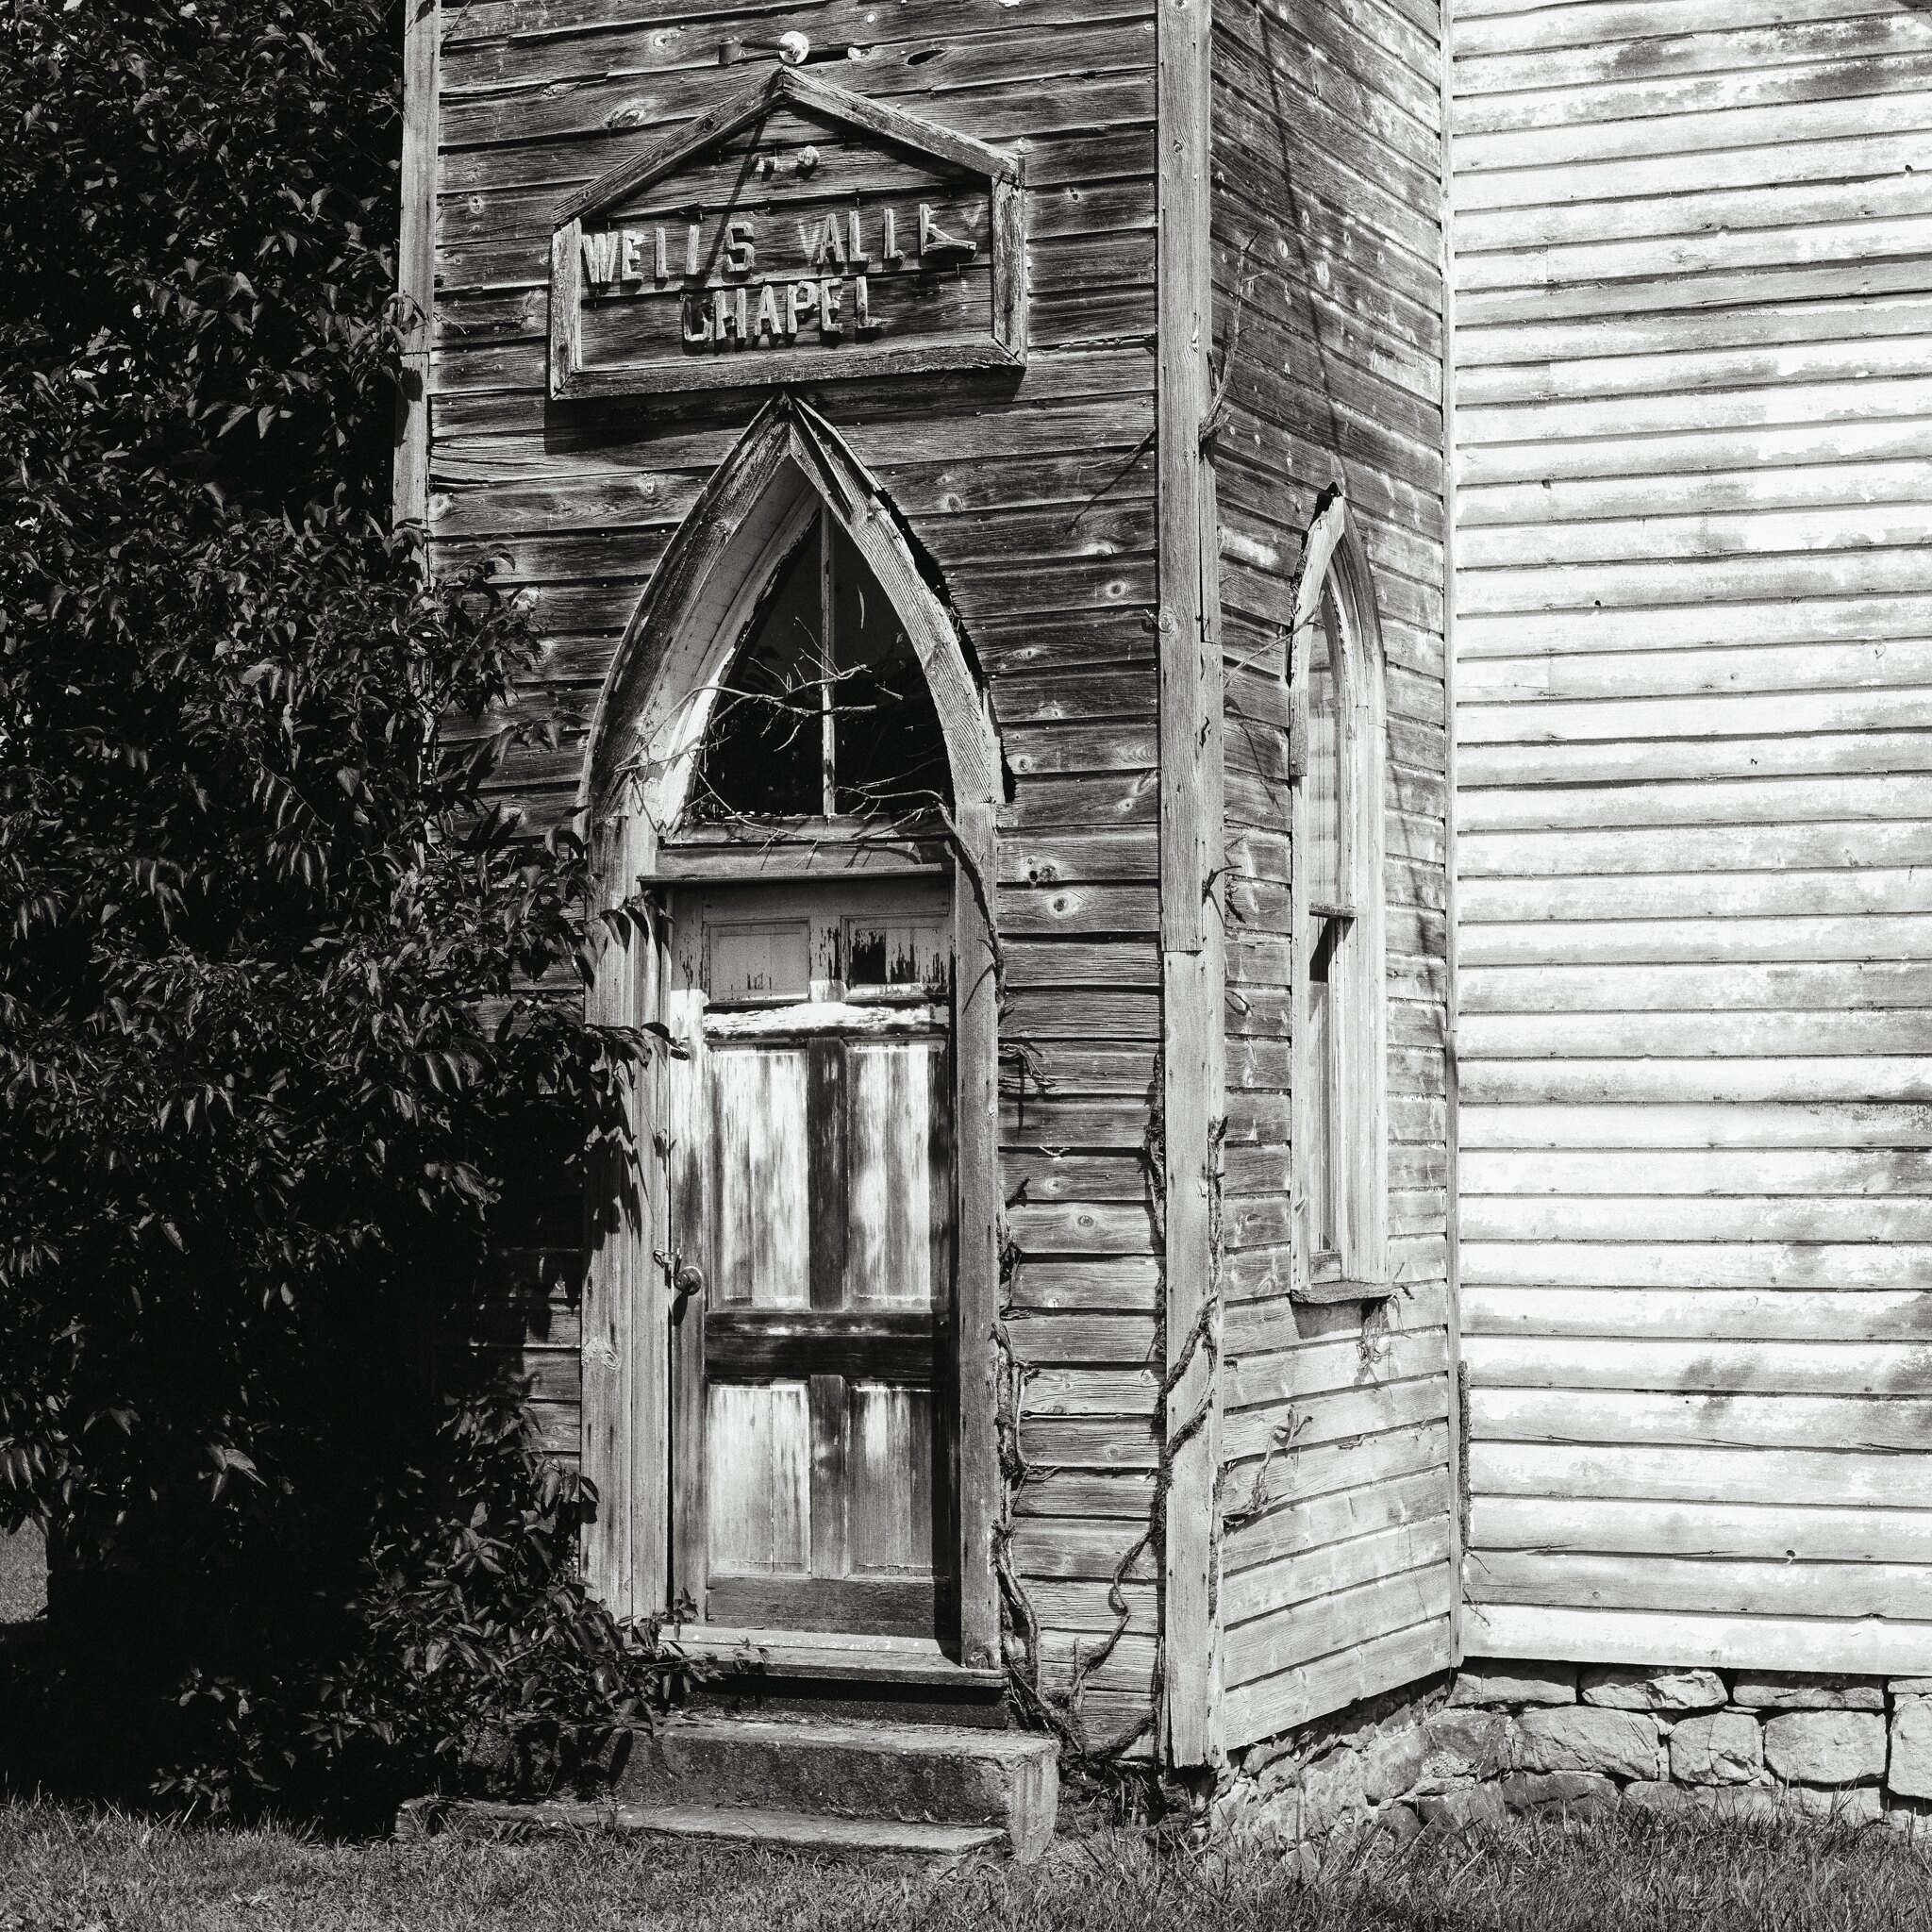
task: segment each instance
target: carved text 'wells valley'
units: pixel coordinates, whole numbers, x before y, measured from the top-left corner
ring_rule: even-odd
[[[888,318],[874,312],[872,283],[877,275],[967,266],[979,255],[974,240],[949,232],[929,203],[918,203],[915,211],[893,209],[828,211],[793,225],[797,252],[795,263],[774,262],[768,235],[761,265],[759,225],[751,216],[734,215],[708,236],[702,222],[622,226],[581,235],[581,265],[586,292],[605,298],[676,289],[682,295],[681,338],[690,352],[821,340],[832,343],[846,336],[874,339],[888,327]]]

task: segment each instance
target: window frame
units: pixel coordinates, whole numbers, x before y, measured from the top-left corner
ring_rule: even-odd
[[[1291,1296],[1314,1303],[1376,1299],[1392,1293],[1388,1255],[1387,968],[1384,908],[1386,706],[1382,642],[1365,554],[1339,495],[1323,509],[1309,531],[1289,651],[1291,820]],[[1331,597],[1338,620],[1328,646],[1336,687],[1338,910],[1312,901],[1308,868],[1298,861],[1311,841],[1307,748],[1311,647]],[[1324,1070],[1312,1065],[1311,972],[1316,953],[1331,933],[1326,1034],[1333,1108],[1325,1163],[1309,1157],[1321,1122],[1315,1089]],[[1311,1178],[1320,1172],[1334,1191],[1335,1246],[1319,1250]]]

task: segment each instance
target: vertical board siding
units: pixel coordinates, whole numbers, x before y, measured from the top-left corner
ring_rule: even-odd
[[[1162,0],[1157,36],[1158,256],[1157,414],[1162,1023],[1160,1167],[1164,1283],[1162,1662],[1158,1755],[1174,1769],[1218,1765],[1223,1757],[1216,1499],[1222,1455],[1217,1231],[1224,1094],[1224,675],[1217,574],[1218,526],[1211,457],[1205,445],[1210,406],[1213,325],[1210,63],[1213,0]]]
[[[1214,38],[1216,369],[1222,402],[1213,449],[1222,538],[1228,888],[1222,1615],[1226,1745],[1239,1746],[1432,1670],[1447,1659],[1452,1588],[1451,1362],[1447,1271],[1445,815],[1441,42],[1433,5],[1263,3],[1218,9]],[[1368,550],[1387,655],[1386,908],[1391,1263],[1402,1288],[1382,1312],[1289,1304],[1291,899],[1283,643],[1303,539],[1320,494],[1339,474]]]
[[[1932,514],[1932,18],[1878,0],[1621,0],[1616,6],[1457,0],[1454,74],[1462,1312],[1472,1383],[1468,1647],[1491,1653],[1859,1671],[1932,1670],[1932,1575],[1924,1505],[1932,1476],[1932,1005],[1931,762]]]
[[[999,826],[994,904],[1004,977],[1001,1072],[1008,1338],[1027,1383],[1016,1448],[1026,1468],[1010,1499],[1012,1572],[1037,1623],[1042,1687],[1077,1700],[1077,1719],[1098,1745],[1148,1736],[1158,1630],[1157,1565],[1138,1556],[1155,1501],[1157,1224],[1146,1158],[1160,1020],[1154,608],[1154,31],[1150,0],[907,0],[890,8],[834,0],[807,18],[816,74],[1024,155],[1032,350],[1024,374],[823,384],[801,391],[880,481],[935,567],[990,688],[1013,783]],[[721,72],[718,42],[774,38],[770,13],[653,0],[478,0],[444,10],[430,509],[436,564],[446,570],[493,558],[543,637],[542,691],[588,712],[621,634],[671,536],[761,403],[758,394],[558,406],[544,397],[550,210],[570,191],[745,84],[766,55]],[[503,775],[535,830],[569,816],[584,748],[569,737],[556,752],[524,757]],[[561,1345],[545,1356],[548,1441],[575,1444],[575,1357]]]

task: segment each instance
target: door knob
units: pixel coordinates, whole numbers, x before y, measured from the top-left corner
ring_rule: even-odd
[[[674,1312],[681,1308],[685,1301],[694,1296],[702,1297],[706,1287],[705,1278],[701,1269],[691,1263],[681,1263],[674,1269],[672,1284],[676,1297]]]

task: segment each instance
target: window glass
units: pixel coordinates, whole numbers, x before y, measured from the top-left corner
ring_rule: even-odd
[[[1322,920],[1310,959],[1307,1010],[1308,1036],[1306,1064],[1309,1089],[1309,1141],[1303,1174],[1310,1213],[1310,1242],[1316,1257],[1336,1253],[1341,1245],[1340,1185],[1346,1169],[1346,1152],[1342,1145],[1339,1072],[1341,1015],[1338,1009],[1338,950],[1343,939],[1344,921]]]
[[[835,693],[837,808],[841,813],[904,812],[942,803],[950,795],[944,742],[924,674],[897,616],[843,527],[831,529],[837,679]]]
[[[737,816],[809,816],[822,810],[819,535],[814,524],[782,561],[758,604],[718,693],[693,788],[690,817],[712,821]]]
[[[820,514],[776,571],[748,625],[720,691],[699,762],[689,817],[703,822],[735,818],[903,814],[951,802],[943,738],[927,684],[897,613],[846,532]]]
[[[1305,868],[1309,906],[1324,909],[1343,909],[1346,905],[1343,892],[1338,662],[1342,646],[1339,615],[1331,589],[1324,591],[1320,621],[1309,642],[1307,675],[1307,768],[1305,777],[1307,851],[1296,859]]]
[[[809,991],[809,925],[805,922],[719,921],[707,923],[709,944],[708,999],[712,1004],[807,997]]]
[[[1379,666],[1355,627],[1349,585],[1339,570],[1324,580],[1315,621],[1298,639],[1297,719],[1304,733],[1291,851],[1294,912],[1294,1207],[1298,1268],[1310,1285],[1379,1280],[1384,1267],[1384,1159],[1376,1136],[1379,1110],[1365,1086],[1380,1077],[1383,981],[1379,893],[1381,828],[1368,813],[1380,797]]]
[[[886,989],[935,989],[944,984],[948,956],[947,932],[940,923],[855,918],[846,920],[844,932],[845,979],[848,987],[869,991]]]

